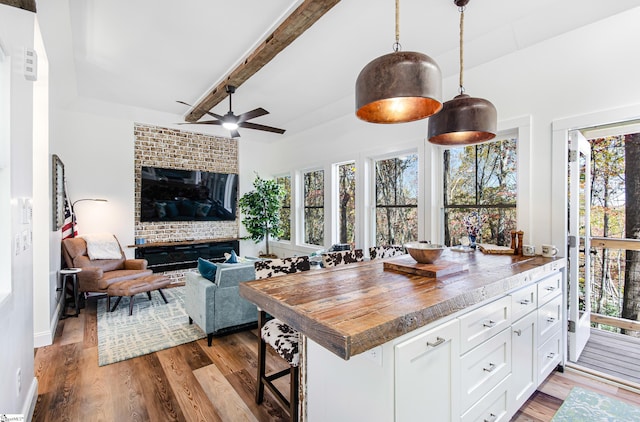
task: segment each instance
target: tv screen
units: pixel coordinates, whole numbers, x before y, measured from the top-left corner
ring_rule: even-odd
[[[202,221],[235,220],[236,216],[238,183],[238,175],[212,172],[172,169],[142,166],[141,172],[140,221]]]

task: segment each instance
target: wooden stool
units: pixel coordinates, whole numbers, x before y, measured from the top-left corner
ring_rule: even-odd
[[[266,313],[259,309],[258,322],[260,330],[260,343],[258,355],[258,372],[256,394],[256,404],[262,403],[264,396],[264,386],[268,387],[275,397],[289,412],[290,420],[294,422],[298,420],[299,368],[301,338],[298,332],[276,318],[266,322]],[[266,374],[266,366],[267,344],[273,348],[290,366],[286,369],[269,375]],[[276,388],[272,381],[290,374],[290,387],[289,400]]]
[[[146,292],[150,301],[151,299],[151,291],[158,290],[165,303],[169,303],[161,289],[171,283],[171,279],[163,275],[158,274],[127,280],[116,282],[108,286],[107,291],[107,312],[113,312],[117,307],[120,301],[123,296],[128,296],[130,300],[129,307],[129,315],[132,315],[135,294]],[[110,310],[110,299],[112,295],[118,297],[112,308]]]

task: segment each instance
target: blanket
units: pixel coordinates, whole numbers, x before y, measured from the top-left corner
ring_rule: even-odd
[[[100,259],[120,259],[122,255],[119,244],[115,237],[111,234],[107,233],[96,233],[92,234],[88,234],[80,236],[87,242],[87,252],[91,260]]]

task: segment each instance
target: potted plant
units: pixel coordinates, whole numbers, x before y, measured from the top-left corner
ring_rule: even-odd
[[[264,257],[277,257],[274,255],[270,254],[269,243],[270,236],[277,238],[283,234],[280,219],[280,212],[281,204],[285,194],[284,188],[274,180],[268,180],[262,179],[256,172],[256,178],[253,183],[255,189],[244,194],[239,200],[239,205],[241,212],[245,215],[242,221],[250,235],[247,238],[253,239],[255,243],[265,240],[266,250]]]

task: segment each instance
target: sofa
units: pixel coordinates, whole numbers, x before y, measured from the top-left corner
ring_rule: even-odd
[[[239,296],[239,283],[256,279],[255,274],[254,261],[245,263],[222,263],[217,265],[214,281],[204,278],[199,272],[195,271],[186,273],[185,290],[185,309],[189,317],[190,324],[194,322],[207,334],[208,344],[211,347],[213,335],[220,334],[252,325],[258,321],[257,306]]]

